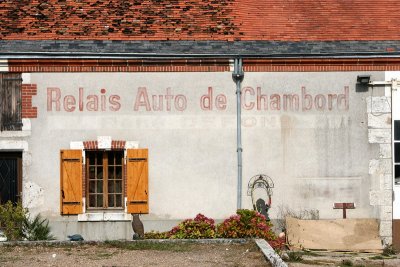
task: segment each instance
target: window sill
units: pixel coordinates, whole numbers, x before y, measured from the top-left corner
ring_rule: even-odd
[[[81,222],[101,221],[131,221],[131,214],[123,213],[117,213],[101,212],[97,212],[95,213],[90,213],[78,214],[78,221]]]

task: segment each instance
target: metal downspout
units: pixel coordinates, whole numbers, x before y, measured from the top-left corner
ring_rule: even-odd
[[[241,83],[244,78],[244,73],[242,67],[242,58],[234,58],[234,70],[232,74],[233,79],[236,84],[237,116],[237,153],[238,163],[237,186],[237,209],[242,209],[242,204],[241,202],[242,198],[242,147],[241,138],[242,140],[241,131]]]

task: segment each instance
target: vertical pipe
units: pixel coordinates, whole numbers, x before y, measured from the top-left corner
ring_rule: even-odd
[[[233,79],[236,84],[237,116],[237,157],[238,161],[237,186],[237,209],[241,209],[242,207],[242,151],[242,147],[241,138],[242,140],[241,131],[241,82],[243,81],[244,75],[242,68],[242,58],[235,58],[234,63],[234,71],[232,74]]]

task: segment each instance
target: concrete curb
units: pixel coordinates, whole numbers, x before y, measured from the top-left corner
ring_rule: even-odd
[[[250,239],[239,238],[237,239],[153,239],[131,240],[109,240],[112,241],[129,242],[136,243],[134,242],[141,243],[172,243],[188,243],[211,244],[231,244],[237,243],[241,244],[246,243],[250,241]],[[65,245],[96,244],[100,244],[108,241],[72,241],[48,240],[46,241],[10,241],[0,242],[0,246],[15,246],[13,245],[30,246],[43,245],[47,246],[58,245]]]
[[[255,242],[270,263],[275,267],[288,267],[288,266],[280,257],[268,243],[268,242],[263,239],[255,239]]]

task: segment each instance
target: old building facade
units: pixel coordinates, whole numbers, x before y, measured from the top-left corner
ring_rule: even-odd
[[[182,1],[98,1],[30,2],[23,6],[13,5],[13,1],[3,1],[2,6],[0,57],[2,103],[0,145],[2,180],[1,201],[21,199],[25,207],[48,218],[58,239],[65,239],[68,234],[80,233],[88,239],[131,238],[130,213],[140,213],[146,229],[166,230],[178,221],[201,213],[217,219],[224,219],[236,211],[239,191],[241,207],[252,208],[251,198],[246,194],[250,178],[258,174],[268,174],[274,184],[270,214],[272,219],[278,218],[278,206],[287,206],[294,210],[317,209],[321,218],[342,218],[342,211],[333,208],[336,203],[354,203],[355,208],[346,212],[349,218],[378,218],[383,244],[390,244],[399,219],[396,180],[400,173],[397,156],[399,107],[397,88],[400,77],[399,36],[396,23],[387,19],[388,8],[398,8],[391,0],[378,6],[372,1],[306,1],[301,5],[268,1],[263,4],[252,1],[245,6],[240,1],[194,1],[189,3]],[[243,64],[244,78],[240,85],[241,129],[241,147],[236,146],[238,138],[236,85],[232,78],[235,61]],[[238,189],[238,150],[242,151],[242,182]],[[359,82],[362,77],[368,77],[367,85]],[[362,13],[373,8],[376,13]]]

